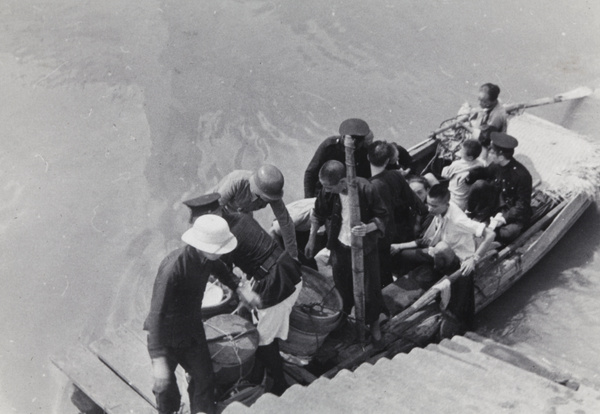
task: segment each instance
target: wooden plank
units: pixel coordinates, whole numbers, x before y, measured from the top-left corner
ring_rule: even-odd
[[[108,366],[124,381],[133,389],[137,392],[150,404],[155,406],[155,399],[152,392],[153,382],[151,360],[143,343],[129,331],[122,326],[112,333],[92,343],[89,347],[98,357],[103,362]]]
[[[524,254],[523,263],[522,264],[524,271],[531,269],[566,233],[586,210],[592,202],[591,197],[583,193],[579,193],[560,213],[554,220],[539,239],[535,243],[530,246]]]
[[[157,413],[156,409],[118,377],[112,370],[103,363],[91,352],[80,344],[78,344],[68,349],[64,354],[51,357],[51,361],[63,372],[69,377],[71,381],[108,414],[130,414],[135,413],[146,414]]]
[[[139,341],[143,346],[144,350],[143,354],[148,358],[148,363],[151,364],[147,350],[147,332],[142,329],[143,322],[136,320],[130,320],[118,329],[125,331],[131,336]],[[184,369],[180,366],[178,366],[175,372],[178,386],[181,396],[181,401],[185,408],[189,408],[189,396],[187,390],[187,381]]]

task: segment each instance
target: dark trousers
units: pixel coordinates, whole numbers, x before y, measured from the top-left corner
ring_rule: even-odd
[[[477,180],[471,187],[468,199],[467,208],[470,218],[477,221],[484,222],[488,222],[490,218],[496,214],[499,207],[498,203],[499,197],[497,189],[492,184],[485,180]],[[522,223],[511,223],[506,225],[498,227],[495,231],[496,235],[495,240],[503,244],[508,244],[517,238],[522,232],[525,225]]]
[[[472,184],[467,202],[467,210],[471,219],[478,221],[483,222],[489,221],[490,217],[494,216],[498,208],[498,200],[499,196],[496,187],[486,180],[478,180]]]
[[[380,270],[380,280],[382,289],[386,286],[393,282],[392,271],[392,260],[390,250],[390,243],[382,242],[378,243],[379,250],[378,248]]]
[[[426,248],[416,248],[404,250],[393,256],[394,263],[399,275],[403,275],[409,273],[409,278],[414,280],[422,289],[427,290],[445,275],[449,275],[460,268],[460,261],[455,255],[451,262],[436,265],[434,258],[428,254]]]
[[[191,377],[188,387],[188,391],[192,413],[202,412],[209,414],[214,414],[216,410],[214,392],[214,378],[212,362],[206,342],[204,340],[201,344],[197,343],[191,346],[182,348],[168,348],[167,360],[171,373],[171,380],[168,387],[164,390],[159,391],[153,390],[156,400],[157,406],[159,413],[170,413],[178,411],[180,407],[181,397],[176,381],[175,372],[177,365],[181,365]]]
[[[377,320],[382,311],[383,299],[380,279],[378,253],[376,250],[364,255],[364,263],[365,323],[370,324]],[[332,273],[335,285],[342,298],[343,304],[343,312],[348,315],[354,305],[353,278],[351,255],[351,249],[342,245],[337,242],[337,247],[331,250]]]

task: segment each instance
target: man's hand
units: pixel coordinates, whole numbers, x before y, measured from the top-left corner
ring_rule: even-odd
[[[473,256],[463,261],[461,265],[462,274],[466,276],[467,275],[471,274],[475,269],[478,258],[475,256]]]
[[[409,167],[405,169],[401,168],[399,168],[400,173],[405,177],[411,172],[411,168]]]
[[[315,242],[309,238],[309,240],[306,245],[305,248],[305,254],[306,258],[310,259],[314,257],[314,248]]]
[[[490,218],[490,223],[488,227],[493,230],[498,227],[500,227],[506,224],[506,221],[503,216],[502,213],[497,213],[496,216]]]
[[[444,278],[433,286],[432,289],[439,291],[440,295],[440,306],[442,310],[446,309],[449,303],[451,296],[451,284],[448,278]]]
[[[261,301],[260,297],[256,292],[252,291],[251,287],[249,283],[245,283],[238,287],[237,292],[240,298],[245,303],[252,309],[261,306]]]
[[[152,359],[152,368],[154,381],[153,392],[164,392],[170,384],[171,380],[171,373],[167,362],[166,357],[158,357]]]
[[[356,236],[364,237],[367,233],[367,225],[361,222],[359,225],[355,226],[351,229],[351,233]]]

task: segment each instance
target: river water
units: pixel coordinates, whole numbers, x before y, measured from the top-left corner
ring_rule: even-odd
[[[551,95],[585,85],[596,89],[600,80],[600,3],[581,0],[549,3],[539,0],[488,3],[442,0],[428,2],[368,1],[291,1],[233,0],[177,1],[3,0],[0,5],[0,77],[2,148],[0,152],[0,256],[2,279],[0,294],[0,412],[66,412],[63,376],[51,365],[48,357],[79,341],[86,343],[146,309],[156,268],[165,253],[181,244],[178,237],[187,227],[187,213],[180,201],[205,191],[233,168],[251,169],[266,161],[278,165],[286,176],[286,202],[302,197],[302,173],[320,140],[336,131],[341,120],[352,116],[366,119],[377,137],[413,146],[467,100],[474,104],[478,85],[489,81],[501,85],[504,102],[520,102]],[[550,254],[525,279],[479,316],[480,332],[510,343],[522,342],[547,349],[574,365],[597,371],[600,367],[600,256],[600,217],[594,205]],[[596,95],[579,104],[561,104],[531,112],[597,139],[599,102]]]

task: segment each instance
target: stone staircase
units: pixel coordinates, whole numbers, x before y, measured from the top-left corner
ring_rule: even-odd
[[[541,357],[533,350],[526,351],[503,345],[473,333],[469,333],[422,348],[416,348],[407,354],[400,354],[391,359],[382,359],[373,365],[364,363],[353,372],[344,370],[331,379],[319,378],[308,386],[293,385],[280,398],[267,393],[249,408],[237,402],[230,405],[225,409],[224,414],[259,413],[263,414],[324,413],[555,413],[600,414],[600,387],[596,382],[576,378],[551,364],[546,356]]]

